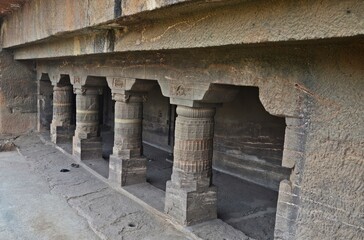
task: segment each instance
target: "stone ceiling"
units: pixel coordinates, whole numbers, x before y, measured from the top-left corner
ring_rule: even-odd
[[[20,8],[23,3],[30,0],[0,0],[0,18]]]

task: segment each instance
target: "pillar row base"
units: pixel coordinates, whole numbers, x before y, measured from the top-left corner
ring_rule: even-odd
[[[179,223],[183,225],[188,226],[192,225],[206,221],[212,220],[217,218],[217,189],[214,185],[200,190],[185,189],[175,185],[172,181],[168,181],[166,185],[166,192],[165,213],[171,216]]]
[[[120,186],[125,186],[142,183],[146,183],[146,158],[141,157],[137,158],[127,159],[123,159],[118,156],[110,155],[109,166],[109,181],[114,183]]]
[[[51,139],[53,143],[58,144],[64,143],[68,143],[73,140],[72,139],[75,131],[75,127],[74,125],[68,126],[54,126],[52,123],[51,128]]]
[[[88,139],[81,139],[75,136],[73,138],[73,155],[77,156],[80,160],[101,159],[102,157],[102,144],[101,139],[100,137],[96,137]]]

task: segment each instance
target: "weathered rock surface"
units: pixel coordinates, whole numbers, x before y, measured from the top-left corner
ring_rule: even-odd
[[[69,205],[77,211],[77,214],[86,219],[91,229],[102,239],[189,239],[164,220],[152,215],[136,203],[116,191],[109,188],[107,184],[99,180],[82,168],[72,168],[70,158],[54,148],[43,144],[36,135],[29,135],[18,138],[16,142],[20,149],[21,154],[25,156],[32,172],[36,173],[42,180],[48,183],[50,193],[55,196],[63,196]],[[59,172],[63,167],[71,170],[66,173]]]
[[[14,61],[11,51],[0,49],[0,134],[11,134],[15,135],[24,133],[35,128],[37,115],[37,85],[35,77],[35,73],[32,68],[31,64],[27,63]]]
[[[20,239],[29,240],[47,240],[52,239],[61,240],[71,240],[75,239],[84,240],[96,240],[100,238],[90,229],[89,225],[85,219],[77,214],[67,203],[66,199],[52,191],[47,181],[31,169],[38,167],[30,159],[26,159],[15,150],[10,152],[0,152],[0,239],[7,240],[16,240]]]

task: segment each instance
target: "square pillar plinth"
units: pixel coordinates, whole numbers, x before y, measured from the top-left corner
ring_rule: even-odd
[[[102,159],[102,145],[101,138],[97,137],[96,138],[84,139],[80,139],[77,137],[73,137],[73,155],[77,156],[80,160]]]
[[[75,126],[54,126],[52,123],[51,125],[51,138],[52,142],[56,144],[69,143],[72,141],[75,129]]]
[[[115,155],[111,155],[109,163],[109,181],[120,186],[125,186],[142,183],[146,182],[146,158],[141,157],[139,158],[127,159],[123,159]]]
[[[192,225],[206,221],[212,220],[217,218],[217,189],[214,185],[207,188],[199,190],[190,190],[181,188],[175,185],[172,181],[168,181],[166,187],[166,192],[165,213],[171,216],[179,223],[183,225],[188,226]]]

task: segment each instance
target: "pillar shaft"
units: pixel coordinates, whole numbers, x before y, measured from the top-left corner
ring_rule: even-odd
[[[114,94],[115,106],[115,119],[114,142],[113,153],[110,157],[109,176],[110,181],[122,186],[145,182],[146,170],[146,159],[141,157],[142,141],[142,110],[143,96],[131,95]]]
[[[99,136],[99,94],[101,93],[101,89],[88,87],[89,88],[75,89],[76,97],[76,126],[75,135],[73,139],[73,154],[77,156],[82,160],[101,158],[102,154],[101,140]]]
[[[62,143],[67,142],[72,139],[74,128],[71,124],[72,112],[72,101],[73,93],[71,84],[70,86],[54,86],[53,99],[53,117],[51,125],[51,138],[54,143]]]
[[[77,94],[76,97],[76,135],[82,139],[86,139],[98,136],[99,128],[99,99],[98,95],[92,92],[88,94],[86,90],[86,94]]]
[[[213,137],[215,108],[193,108],[178,106],[177,111],[178,116],[176,120],[173,171],[171,181],[167,182],[166,194],[165,211],[183,225],[189,225],[216,218],[216,188],[211,185],[212,169]]]
[[[142,132],[142,98],[139,96],[131,96],[127,102],[123,101],[116,101],[115,106],[115,139],[114,143],[113,154],[124,159],[129,159],[141,156]]]

